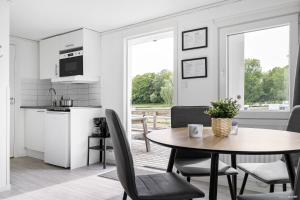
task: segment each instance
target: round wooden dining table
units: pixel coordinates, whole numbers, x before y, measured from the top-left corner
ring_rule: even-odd
[[[188,130],[187,128],[171,128],[153,131],[146,136],[152,142],[172,148],[167,169],[167,172],[171,172],[173,168],[176,151],[178,149],[187,149],[204,151],[211,153],[211,172],[210,177],[209,200],[217,200],[218,174],[219,154],[231,154],[231,166],[236,169],[236,154],[254,154],[258,155],[263,154],[283,154],[284,156],[292,188],[294,187],[295,179],[295,169],[292,162],[291,153],[300,153],[300,133],[278,130],[247,128],[238,128],[238,134],[234,135],[233,134],[226,137],[218,137],[214,136],[210,127],[206,127],[203,131],[203,136],[199,138],[193,138],[189,137]],[[237,183],[237,178],[235,174],[233,177],[233,186],[235,195],[236,197]]]

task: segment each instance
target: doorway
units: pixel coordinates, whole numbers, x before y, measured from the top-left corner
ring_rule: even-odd
[[[9,76],[10,92],[10,157],[14,157],[14,152],[15,134],[15,73],[15,62],[16,50],[16,46],[12,44],[10,44],[10,57],[9,70],[10,78]]]
[[[162,169],[166,168],[169,156],[170,149],[150,143],[145,138],[145,134],[154,130],[168,128],[170,127],[170,108],[175,104],[176,88],[177,84],[176,79],[175,55],[175,46],[174,31],[166,31],[162,32],[150,34],[134,38],[127,41],[127,110],[127,127],[129,139],[131,145],[134,161],[137,166],[156,168]]]

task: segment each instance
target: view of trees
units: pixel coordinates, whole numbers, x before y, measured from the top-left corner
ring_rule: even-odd
[[[288,66],[280,67],[275,67],[268,71],[263,72],[259,60],[255,59],[245,59],[245,70],[244,101],[245,105],[277,104],[280,104],[288,100]],[[173,90],[172,76],[172,72],[168,70],[163,70],[158,73],[146,73],[142,75],[138,75],[133,78],[132,83],[132,104],[165,104],[170,105],[172,104]]]
[[[244,99],[246,105],[261,104],[263,103],[267,104],[274,103],[281,103],[288,100],[288,66],[280,67],[276,67],[266,72],[263,72],[259,60],[255,59],[245,59],[245,88]]]
[[[172,72],[167,70],[162,70],[161,72],[157,73],[146,73],[142,75],[138,75],[133,78],[132,83],[132,103],[135,104],[145,104],[152,103],[161,104],[165,104],[172,105],[173,89],[172,76]]]

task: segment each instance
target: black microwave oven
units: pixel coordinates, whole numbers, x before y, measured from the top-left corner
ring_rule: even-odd
[[[71,49],[65,50],[63,50],[58,53],[60,54],[59,61],[59,77],[65,77],[70,76],[83,75],[83,47],[80,47]]]

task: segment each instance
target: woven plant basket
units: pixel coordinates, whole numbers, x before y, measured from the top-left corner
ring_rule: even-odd
[[[230,118],[212,118],[212,128],[213,132],[216,137],[227,137],[230,133],[232,129],[232,119]]]

